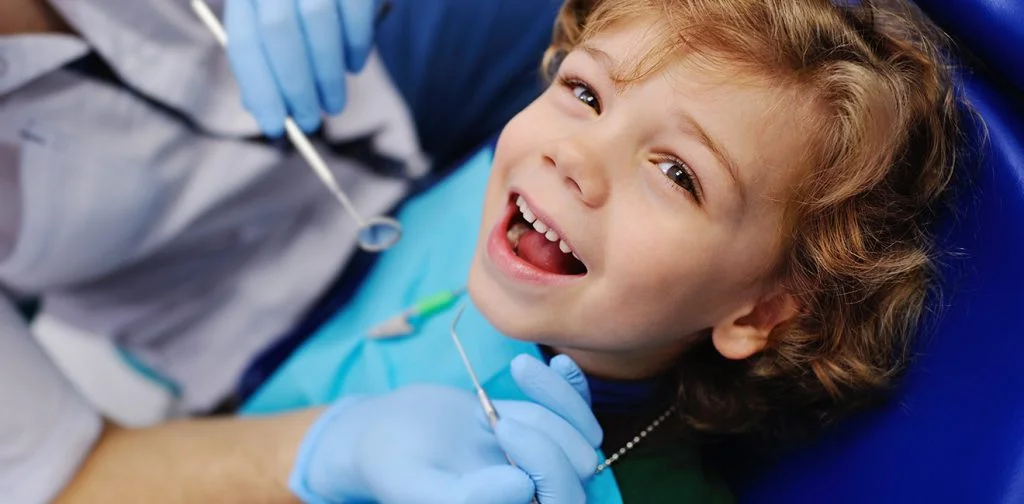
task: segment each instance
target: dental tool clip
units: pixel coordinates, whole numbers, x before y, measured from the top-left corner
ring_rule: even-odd
[[[385,339],[406,336],[415,332],[419,324],[431,317],[451,307],[461,296],[465,291],[464,287],[458,289],[443,291],[422,299],[393,317],[371,328],[368,332],[368,336],[374,339]]]

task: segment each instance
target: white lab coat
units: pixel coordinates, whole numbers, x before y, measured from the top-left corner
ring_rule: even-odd
[[[0,36],[0,289],[11,299],[26,295],[43,300],[34,337],[64,349],[99,342],[127,353],[180,387],[180,396],[165,414],[209,409],[230,392],[253,355],[293,325],[333,279],[354,249],[355,226],[295,153],[249,139],[259,134],[255,123],[243,109],[223,52],[189,10],[187,0],[50,0],[81,36],[55,35]],[[23,320],[0,298],[0,494],[4,502],[29,503],[49,500],[75,471],[100,429],[96,400],[81,390],[104,386],[101,376],[78,376],[73,387],[40,351]],[[418,148],[409,115],[378,60],[373,58],[362,75],[349,79],[349,103],[345,113],[324,125],[330,140],[370,136],[376,150],[419,172],[426,166]],[[377,176],[355,161],[326,156],[363,215],[373,215],[393,206],[407,189],[404,180]],[[182,120],[123,88],[65,69],[66,64],[96,50],[128,86],[188,120]],[[75,351],[54,357],[63,366],[80,365],[89,351]]]

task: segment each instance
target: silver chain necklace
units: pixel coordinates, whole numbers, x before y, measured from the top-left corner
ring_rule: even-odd
[[[655,429],[668,419],[676,411],[676,405],[670,407],[649,425],[636,435],[632,440],[627,442],[624,446],[597,466],[594,474],[599,474],[621,458],[626,453],[635,447],[640,441],[644,439]]]

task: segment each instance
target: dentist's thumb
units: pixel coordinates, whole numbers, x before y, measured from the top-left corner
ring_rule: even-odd
[[[591,404],[592,400],[587,379],[580,367],[569,357],[565,355],[558,355],[553,358],[548,366],[560,375],[576,390],[588,405]]]
[[[595,448],[600,446],[604,433],[590,408],[590,396],[585,377],[579,367],[567,357],[563,356],[556,357],[549,366],[529,355],[521,355],[512,360],[511,373],[520,390],[533,401],[560,416],[572,425]]]

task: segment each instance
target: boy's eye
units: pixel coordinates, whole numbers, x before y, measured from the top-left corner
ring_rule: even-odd
[[[690,193],[699,200],[698,190],[695,183],[694,177],[689,168],[685,163],[673,160],[665,160],[657,164],[662,173],[677,187]]]
[[[599,98],[589,85],[582,81],[574,78],[563,77],[561,80],[564,87],[568,88],[575,98],[589,107],[599,114],[601,113],[601,106]]]
[[[572,92],[576,98],[599,113],[600,111],[600,105],[597,98],[589,88],[581,84],[577,84],[573,87]]]

